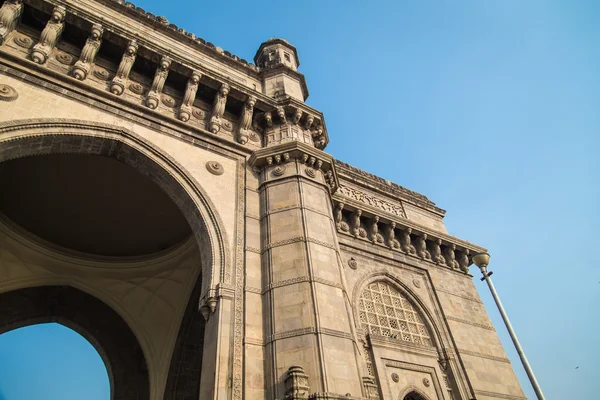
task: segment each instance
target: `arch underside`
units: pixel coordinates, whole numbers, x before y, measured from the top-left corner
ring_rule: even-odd
[[[0,162],[22,157],[51,154],[78,154],[111,157],[133,168],[150,179],[166,192],[181,211],[191,228],[200,252],[202,269],[186,306],[182,322],[178,329],[164,392],[164,398],[175,399],[198,398],[204,338],[204,320],[198,310],[200,300],[215,295],[215,285],[232,275],[229,251],[222,222],[210,200],[196,181],[173,159],[133,132],[109,125],[72,120],[26,120],[0,124]],[[148,366],[138,339],[124,320],[109,306],[92,296],[69,286],[44,286],[17,290],[1,294],[0,323],[1,332],[40,322],[60,322],[74,329],[90,340],[103,356],[111,377],[112,399],[150,399],[150,386]],[[113,332],[108,326],[95,326],[98,316],[111,314],[115,327]],[[125,351],[123,346],[133,350]],[[88,332],[98,333],[92,336]]]

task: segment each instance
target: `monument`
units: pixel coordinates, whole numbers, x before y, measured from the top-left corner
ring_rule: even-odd
[[[448,234],[443,221],[445,212],[424,196],[332,158],[325,150],[330,138],[323,114],[307,105],[308,90],[296,47],[282,39],[270,39],[260,45],[253,64],[123,0],[4,0],[0,12],[0,333],[35,323],[58,322],[78,331],[93,344],[108,366],[112,399],[360,399],[521,400],[525,397],[470,276],[471,256],[486,249]]]

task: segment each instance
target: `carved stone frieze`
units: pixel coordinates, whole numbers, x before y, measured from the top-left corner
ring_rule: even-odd
[[[33,48],[31,56],[33,61],[39,64],[43,64],[47,61],[51,51],[56,44],[64,28],[64,21],[66,14],[66,8],[63,6],[55,6],[52,12],[51,18],[46,25],[40,36],[38,43]]]
[[[342,185],[338,190],[339,194],[358,201],[380,209],[391,214],[406,218],[406,215],[402,206],[399,202],[396,204],[373,195],[358,189]]]
[[[293,366],[288,369],[284,382],[285,386],[285,395],[284,399],[288,400],[303,399],[308,399],[308,396],[310,388],[308,384],[308,375],[304,371],[302,367],[298,366]]]

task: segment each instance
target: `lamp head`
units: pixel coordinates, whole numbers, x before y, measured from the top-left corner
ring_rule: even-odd
[[[490,255],[487,253],[478,253],[472,256],[472,260],[475,265],[480,268],[488,266],[490,258]]]

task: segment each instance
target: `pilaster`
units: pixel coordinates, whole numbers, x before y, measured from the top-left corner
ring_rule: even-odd
[[[331,156],[304,143],[292,142],[257,151],[249,161],[260,173],[261,224],[263,273],[265,277],[263,290],[266,307],[265,339],[267,352],[265,369],[272,372],[267,378],[267,387],[274,388],[269,398],[283,398],[285,394],[284,381],[289,367],[300,366],[306,372],[311,393],[339,393],[362,397],[363,391],[357,361],[357,348],[350,321],[352,316],[345,299],[346,295],[339,256],[335,225],[332,216],[330,191],[338,186]]]

